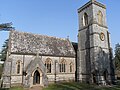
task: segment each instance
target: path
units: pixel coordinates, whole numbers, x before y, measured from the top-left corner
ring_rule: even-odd
[[[33,87],[32,87],[28,90],[42,90],[44,88],[39,86],[35,86]]]

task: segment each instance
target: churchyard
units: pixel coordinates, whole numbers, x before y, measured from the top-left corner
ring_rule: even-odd
[[[69,83],[71,82],[67,83],[63,83],[51,84],[47,87],[43,88],[42,90],[116,90],[120,90],[120,83],[117,83],[119,84],[112,86],[114,85],[109,86],[105,86],[91,85],[81,83],[73,82]],[[1,90],[36,90],[36,89],[23,89],[22,87],[13,87],[9,89],[0,89]],[[40,90],[42,89],[37,89],[38,90]]]

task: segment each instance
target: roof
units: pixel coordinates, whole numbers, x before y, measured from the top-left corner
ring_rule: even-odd
[[[72,42],[72,44],[77,55],[78,46],[78,43],[74,42]]]
[[[13,30],[10,33],[9,42],[10,46],[9,44],[9,51],[10,53],[25,54],[34,54],[39,53],[41,55],[59,56],[73,57],[75,56],[75,52],[73,47],[71,43],[68,39],[64,39],[55,37],[52,37],[44,35],[33,34],[31,33],[21,32]]]

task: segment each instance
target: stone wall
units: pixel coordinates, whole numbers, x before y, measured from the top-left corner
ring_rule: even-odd
[[[78,60],[79,64],[78,65],[79,75],[78,75],[79,80],[87,82],[93,82],[93,78],[92,75],[96,75],[95,77],[99,78],[98,83],[100,83],[104,84],[106,82],[110,81],[111,77],[110,79],[110,42],[108,32],[108,30],[106,18],[106,9],[105,5],[102,4],[96,1],[89,1],[89,2],[85,4],[85,5],[78,9],[79,21],[79,26],[78,43],[78,53],[79,51]],[[85,12],[87,14],[86,21],[88,21],[89,22],[85,25],[83,25],[84,17]],[[98,12],[100,12],[102,13],[101,16],[98,17]],[[98,22],[98,18],[101,17],[101,22],[102,23]],[[101,38],[101,33],[103,37]],[[106,76],[105,75],[106,72]],[[105,77],[107,76],[107,78]]]
[[[44,65],[47,58],[50,58],[52,60],[51,73],[47,73],[49,74],[45,73],[47,74],[48,82],[51,83],[49,82],[62,81],[70,81],[75,80],[75,72],[76,70],[75,65],[76,67],[75,62],[75,58],[67,57],[62,57],[46,56],[39,56],[41,59]],[[5,75],[8,75],[7,73],[9,72],[9,76],[10,78],[9,82],[8,82],[10,86],[14,86],[20,84],[18,85],[22,85],[22,83],[25,83],[25,76],[23,76],[23,71],[25,71],[28,66],[31,62],[31,61],[34,62],[34,59],[37,57],[34,55],[25,55],[11,54],[9,57],[10,60],[11,58],[11,62],[6,61],[7,65],[6,63],[4,73],[3,78],[4,76],[3,81],[4,86],[5,84],[6,83],[8,78],[7,79],[7,76],[5,80]],[[64,73],[59,72],[59,65],[60,61],[64,58],[66,61],[66,72]],[[21,65],[20,69],[20,73],[18,75],[17,72],[17,62],[20,61]],[[69,65],[72,61],[73,65],[73,70],[71,73],[70,70]],[[57,62],[56,65],[56,67],[55,66],[55,62]],[[7,70],[8,67],[9,71]],[[55,67],[56,68],[56,72],[55,69]],[[10,66],[9,64],[10,62]],[[31,83],[33,83],[32,81]],[[8,71],[5,71],[6,70]]]

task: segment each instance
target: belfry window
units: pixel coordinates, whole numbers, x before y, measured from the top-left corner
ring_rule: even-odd
[[[17,64],[17,74],[20,74],[20,70],[21,64],[20,66],[20,61],[18,61]]]
[[[87,13],[84,13],[83,18],[83,26],[89,25],[88,24],[88,17]]]
[[[47,58],[45,62],[45,66],[47,71],[47,73],[51,73],[51,59],[49,58]]]
[[[62,60],[59,65],[60,69],[60,72],[66,72],[66,61],[64,60]]]
[[[102,25],[103,23],[103,15],[101,11],[99,11],[98,14],[98,23]]]

